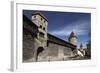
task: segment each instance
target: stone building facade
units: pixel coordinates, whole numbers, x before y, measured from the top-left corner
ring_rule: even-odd
[[[48,22],[47,18],[42,14],[39,12],[34,12],[32,15],[32,21],[29,19],[24,15],[23,16],[23,62],[30,62],[45,61],[57,61],[66,60],[70,60],[69,57],[73,55],[73,50],[77,49],[76,48],[77,42],[77,38],[75,34],[74,33],[74,32],[71,33],[69,37],[69,41],[68,42],[57,37],[47,32]]]

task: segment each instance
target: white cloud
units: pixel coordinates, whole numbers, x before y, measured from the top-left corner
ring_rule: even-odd
[[[55,29],[55,30],[48,32],[50,33],[57,36],[68,36],[72,31],[76,33],[76,35],[82,35],[87,34],[87,32],[89,29],[89,23],[90,25],[89,21],[85,20],[80,20],[75,22],[74,22],[70,24],[68,24],[63,28],[59,30]]]

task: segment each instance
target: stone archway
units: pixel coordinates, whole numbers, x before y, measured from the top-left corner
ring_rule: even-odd
[[[43,52],[44,48],[43,47],[39,47],[37,50],[36,57],[36,61],[38,61],[38,58],[39,54]]]

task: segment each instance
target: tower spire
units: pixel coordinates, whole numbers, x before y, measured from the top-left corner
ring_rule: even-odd
[[[83,48],[83,44],[81,42],[80,47],[81,48]]]

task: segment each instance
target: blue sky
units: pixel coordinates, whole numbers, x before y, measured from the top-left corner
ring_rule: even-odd
[[[90,37],[89,36],[90,31],[91,27],[91,14],[89,13],[81,13],[77,12],[79,13],[73,12],[60,12],[46,11],[40,11],[48,20],[48,32],[51,33],[51,34],[56,36],[66,41],[68,41],[68,38],[70,34],[72,31],[75,32],[76,36],[77,34],[78,42],[78,48],[81,43],[82,43],[84,47],[86,47],[86,43],[87,44]],[[34,11],[32,10],[23,10],[23,14],[26,15],[31,21],[31,16]]]

